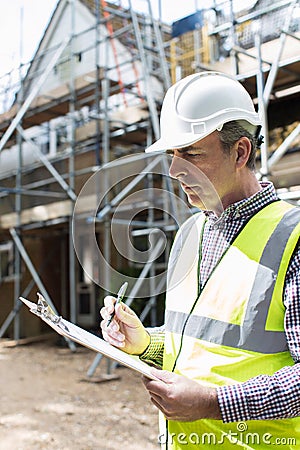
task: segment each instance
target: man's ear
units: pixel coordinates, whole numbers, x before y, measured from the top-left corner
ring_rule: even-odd
[[[240,169],[246,166],[247,163],[251,152],[251,144],[250,140],[246,137],[242,137],[237,141],[235,149],[236,153],[236,167]]]

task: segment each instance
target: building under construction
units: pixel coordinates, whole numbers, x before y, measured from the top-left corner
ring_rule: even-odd
[[[143,0],[143,12],[136,10],[134,1],[60,0],[47,27],[32,61],[19,67],[17,81],[9,73],[0,81],[2,112],[0,116],[0,278],[1,288],[0,337],[18,338],[43,334],[45,326],[21,307],[20,296],[36,300],[37,290],[64,316],[86,328],[97,328],[99,320],[99,307],[106,292],[116,293],[122,279],[129,280],[128,302],[135,301],[135,308],[146,322],[156,325],[161,320],[166,264],[171,243],[179,223],[192,213],[174,184],[167,176],[167,162],[164,155],[144,155],[144,148],[159,137],[159,113],[165,91],[174,82],[186,75],[204,70],[221,71],[233,75],[246,87],[263,118],[264,143],[257,157],[257,177],[273,181],[280,197],[296,204],[300,203],[300,127],[298,114],[300,90],[300,2],[293,0],[256,0],[248,10],[236,9],[234,1],[213,0],[211,8],[200,10],[171,24],[166,24],[152,14],[151,0]]]

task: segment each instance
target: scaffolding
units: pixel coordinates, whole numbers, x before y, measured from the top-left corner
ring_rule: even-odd
[[[18,204],[13,213],[7,212],[3,204],[3,228],[9,230],[15,244],[15,261],[26,252],[21,238],[29,231],[39,233],[48,227],[61,227],[69,238],[69,275],[68,284],[70,304],[60,304],[62,310],[69,314],[72,321],[92,326],[90,322],[84,320],[87,295],[91,298],[88,307],[95,315],[96,301],[95,287],[85,280],[81,284],[78,280],[75,256],[72,237],[72,212],[79,192],[85,181],[100,167],[104,166],[117,156],[141,152],[146,143],[159,136],[158,110],[164,92],[170,84],[169,72],[162,42],[162,32],[152,15],[150,2],[144,2],[148,9],[146,16],[136,13],[130,1],[129,10],[104,1],[87,2],[74,2],[69,2],[71,23],[70,34],[63,42],[45,50],[34,59],[20,90],[25,100],[19,99],[20,108],[15,104],[2,119],[3,135],[0,144],[2,155],[7,156],[5,146],[15,139],[20,140],[10,147],[10,155],[14,152],[20,156],[19,163],[15,168],[15,187],[10,172],[8,178],[2,178],[9,183],[1,187],[1,197],[7,199],[14,194]],[[75,35],[76,9],[79,3],[83,3],[94,16],[94,25]],[[119,201],[112,200],[106,214],[99,213],[105,247],[105,259],[111,259],[109,228],[111,214]],[[14,307],[1,328],[1,337],[14,318],[15,324],[14,336],[17,340],[21,332],[17,319],[21,303],[17,299]],[[77,77],[74,65],[94,52],[95,68],[82,76]],[[63,84],[44,94],[42,88],[53,72],[68,79],[68,86]],[[53,113],[54,118],[46,131],[50,136],[46,140],[42,134],[32,137],[27,131],[32,125],[44,124]],[[107,292],[114,292],[108,271],[101,282]],[[56,152],[56,158],[49,158],[54,152],[50,145],[63,147],[60,153]],[[38,281],[40,271],[31,264],[31,272]],[[16,300],[22,293],[19,285],[13,294]],[[34,209],[38,214],[41,203],[44,209],[42,215],[34,217]],[[58,9],[67,8],[67,2],[60,2]],[[43,152],[45,141],[48,146],[48,154]],[[22,273],[19,266],[15,273]],[[38,172],[35,182],[33,173]],[[50,298],[44,288],[43,293]],[[91,36],[94,43],[88,42]]]
[[[300,7],[299,0],[285,0],[281,1],[259,0],[253,3],[252,9],[235,11],[236,2],[232,0],[215,0],[213,7],[196,13],[189,30],[184,29],[184,33],[180,35],[176,27],[171,42],[171,66],[172,82],[195,71],[208,70],[222,71],[232,75],[243,84],[252,97],[262,118],[264,139],[259,160],[258,178],[267,178],[274,182],[281,197],[295,203],[300,199],[299,159],[299,117],[298,113],[300,69],[299,57],[300,53]]]
[[[297,115],[298,86],[300,77],[299,16],[299,1],[257,1],[251,11],[234,12],[232,1],[215,1],[212,8],[196,12],[189,29],[166,25],[154,18],[150,0],[143,0],[145,13],[137,12],[133,0],[125,8],[120,1],[111,3],[100,0],[60,0],[35,56],[18,86],[11,89],[18,94],[11,107],[0,116],[0,194],[1,198],[0,251],[2,292],[7,299],[0,336],[11,335],[11,324],[14,338],[42,331],[35,325],[26,326],[30,318],[21,309],[18,297],[32,295],[32,289],[38,287],[47,299],[51,299],[61,313],[80,325],[93,329],[96,325],[99,302],[107,292],[116,293],[121,279],[114,276],[112,267],[116,265],[123,278],[130,277],[129,304],[139,297],[143,300],[135,304],[142,319],[155,326],[159,319],[158,300],[164,289],[166,264],[172,239],[179,224],[192,212],[167,176],[167,161],[163,156],[155,157],[143,154],[144,148],[159,136],[159,113],[164,93],[172,82],[190,73],[203,70],[220,70],[234,75],[250,92],[264,120],[265,143],[259,156],[258,177],[273,180],[282,198],[298,203],[300,198],[299,159],[299,119]],[[113,247],[111,232],[113,224],[119,227],[117,233],[124,237],[124,227],[130,231],[130,239],[137,248],[130,256],[131,262]],[[290,112],[281,119],[285,134],[275,146],[272,140],[273,130],[280,121],[276,109],[281,105]],[[101,247],[102,260],[91,250]],[[68,20],[62,29],[59,20],[64,15]],[[282,92],[293,88],[296,92],[281,97]],[[136,260],[136,253],[144,257]]]

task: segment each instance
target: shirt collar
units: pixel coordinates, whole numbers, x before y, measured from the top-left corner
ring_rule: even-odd
[[[222,213],[219,217],[212,211],[203,211],[206,216],[215,223],[220,223],[225,220],[231,220],[250,217],[256,213],[269,203],[278,199],[273,183],[268,181],[263,181],[265,182],[260,182],[261,190],[249,197],[241,200],[228,206]]]

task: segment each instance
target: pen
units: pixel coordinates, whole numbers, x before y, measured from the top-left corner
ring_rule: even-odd
[[[124,297],[128,284],[128,282],[124,282],[126,283],[123,283],[119,290],[117,294],[117,298],[116,303],[115,305],[121,302]],[[107,323],[107,327],[109,326],[113,319],[115,314],[115,309],[112,314],[111,314]]]

